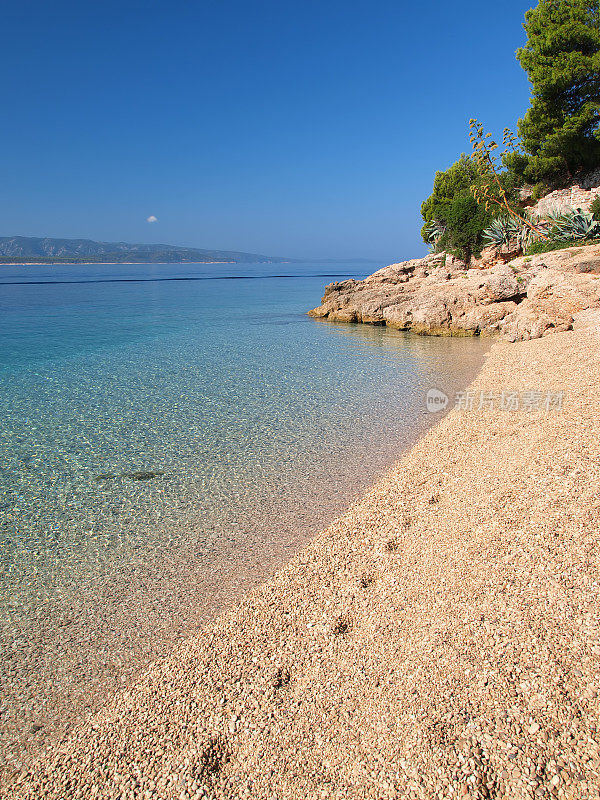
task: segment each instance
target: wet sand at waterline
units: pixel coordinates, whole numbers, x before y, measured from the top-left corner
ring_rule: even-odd
[[[559,797],[600,797],[599,715],[600,633],[598,624],[600,488],[600,320],[596,313],[577,320],[575,330],[517,344],[496,343],[472,388],[473,394],[511,392],[563,398],[559,407],[502,411],[492,402],[466,410],[455,409],[425,435],[388,475],[271,579],[174,651],[13,784],[11,798],[202,798],[216,798]]]

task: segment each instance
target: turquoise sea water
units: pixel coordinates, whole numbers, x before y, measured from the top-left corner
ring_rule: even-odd
[[[14,763],[67,720],[65,709],[93,708],[106,685],[113,687],[229,601],[287,557],[374,480],[431,421],[423,397],[433,385],[452,393],[467,384],[480,365],[485,347],[480,341],[422,338],[371,326],[333,325],[308,318],[305,310],[318,304],[324,285],[332,280],[366,275],[379,264],[111,265],[0,268],[0,519],[2,670],[1,733]]]

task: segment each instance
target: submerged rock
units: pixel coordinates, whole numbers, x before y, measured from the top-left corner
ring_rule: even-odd
[[[101,473],[93,479],[98,482],[102,481],[114,479],[118,477],[123,478],[128,478],[132,480],[149,480],[164,475],[164,472],[160,471],[134,471],[136,472],[124,473],[118,475],[111,473]]]
[[[143,480],[147,480],[164,475],[164,472],[160,471],[137,471],[130,473],[123,473],[122,477],[126,477],[131,479],[140,481]]]

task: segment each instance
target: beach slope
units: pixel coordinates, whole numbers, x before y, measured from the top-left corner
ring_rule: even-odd
[[[157,665],[100,715],[80,726],[58,748],[12,782],[10,798],[341,798],[591,798],[600,796],[600,625],[600,322],[598,310],[576,315],[573,330],[514,344],[497,341],[471,391],[472,409],[453,408],[378,484],[268,582]],[[516,392],[507,408],[500,410],[501,392]]]

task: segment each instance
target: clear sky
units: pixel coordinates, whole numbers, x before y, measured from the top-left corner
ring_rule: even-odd
[[[370,257],[389,262],[425,253],[419,234],[421,201],[430,193],[435,169],[444,169],[468,148],[468,119],[475,115],[496,132],[515,124],[528,105],[529,84],[513,53],[524,42],[523,17],[534,0],[440,2],[436,0],[175,0],[165,1],[9,0],[3,6],[1,60],[3,122],[0,128],[3,169],[0,235],[80,237],[109,241],[160,242],[306,258]]]

